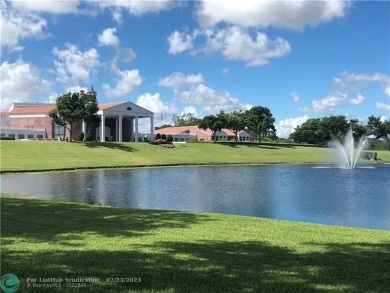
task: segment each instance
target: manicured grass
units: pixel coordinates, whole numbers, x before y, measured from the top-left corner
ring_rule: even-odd
[[[145,143],[102,143],[98,142],[88,143],[76,143],[53,141],[1,141],[1,171],[21,171],[87,168],[112,167],[122,167],[164,165],[209,164],[228,164],[247,163],[251,164],[274,163],[316,163],[329,162],[332,149],[313,147],[278,145],[239,144],[231,143],[195,143],[179,144],[173,149],[168,149]],[[390,151],[378,151],[379,162],[390,162]]]
[[[1,223],[2,227],[1,274],[14,273],[21,279],[20,292],[205,292],[388,292],[390,285],[390,232],[289,222],[248,217],[166,211],[137,210],[45,201],[1,198]],[[57,290],[28,288],[27,278],[62,278],[65,284],[65,278],[98,278],[99,282],[84,283],[86,287],[72,290],[62,287]],[[106,278],[141,278],[141,283],[106,282]]]

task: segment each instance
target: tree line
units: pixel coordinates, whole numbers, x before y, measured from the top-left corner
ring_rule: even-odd
[[[357,119],[353,119],[347,120],[345,116],[339,115],[341,116],[332,116],[320,118],[311,118],[301,125],[296,127],[294,132],[290,134],[289,139],[298,143],[306,143],[311,144],[324,145],[334,138],[338,139],[342,139],[351,128],[353,135],[356,139],[363,137],[368,137],[376,140],[380,139],[390,140],[390,120],[386,120],[384,121],[379,117],[372,115],[368,118],[368,122],[365,124],[360,123]]]
[[[260,142],[266,138],[272,139],[276,139],[275,119],[268,107],[256,106],[248,110],[244,111],[240,111],[226,112],[222,110],[218,113],[214,115],[208,115],[200,119],[196,118],[192,113],[189,113],[174,115],[172,120],[174,125],[167,124],[154,128],[157,129],[175,126],[191,126],[196,125],[201,129],[210,129],[215,137],[215,134],[223,129],[230,129],[235,135],[235,140],[238,141],[238,134],[244,130],[251,134],[251,136]]]

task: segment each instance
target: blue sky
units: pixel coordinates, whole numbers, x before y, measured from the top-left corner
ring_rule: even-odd
[[[171,123],[172,114],[193,113],[198,117],[224,111],[244,110],[254,106],[267,106],[275,116],[278,137],[286,137],[295,127],[308,119],[333,115],[343,115],[366,122],[368,116],[374,115],[390,119],[390,1],[340,1],[334,0],[300,1],[216,1],[1,1],[1,109],[6,111],[13,102],[54,102],[57,96],[70,91],[88,90],[93,84],[100,103],[131,101],[155,112],[156,124]]]

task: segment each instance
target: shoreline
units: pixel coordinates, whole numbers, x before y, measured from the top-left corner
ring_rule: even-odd
[[[79,167],[69,168],[47,169],[26,170],[4,171],[0,170],[0,175],[13,174],[28,174],[58,172],[76,172],[83,171],[100,170],[123,169],[137,169],[160,168],[169,168],[192,167],[213,167],[232,166],[259,166],[282,165],[332,165],[335,163],[317,162],[298,162],[294,163],[282,162],[264,162],[260,163],[206,163],[192,164],[194,163],[186,164],[172,164],[150,165],[122,166],[113,166],[91,167]]]

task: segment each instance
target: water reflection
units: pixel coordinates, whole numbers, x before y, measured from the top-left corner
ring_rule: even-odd
[[[156,209],[213,212],[254,216],[320,223],[384,229],[390,229],[390,168],[382,167],[371,169],[362,169],[346,170],[330,168],[313,168],[309,166],[279,166],[235,166],[123,169],[12,175],[6,174],[1,175],[2,185],[2,193],[16,197],[28,197],[100,204],[110,206]]]

